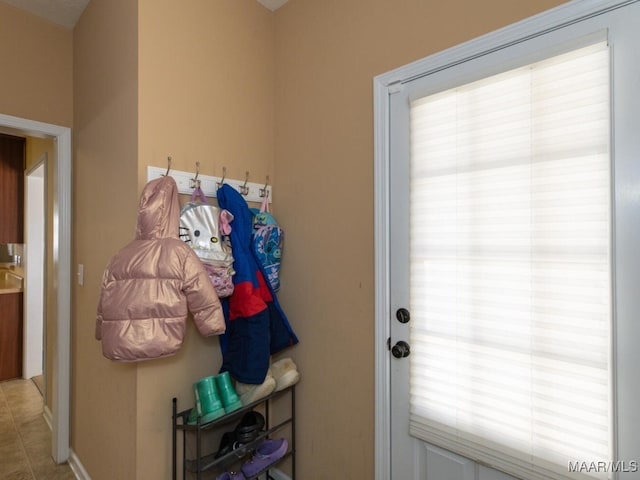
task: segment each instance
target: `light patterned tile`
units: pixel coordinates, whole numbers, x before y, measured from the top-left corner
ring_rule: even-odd
[[[33,470],[36,480],[75,480],[75,476],[68,464],[57,465],[52,462],[48,465],[34,466]]]
[[[0,459],[4,456],[9,454],[14,451],[24,451],[19,435],[14,431],[1,432],[3,433],[0,437]]]
[[[41,443],[46,442],[50,444],[51,440],[51,432],[42,415],[41,415],[31,420],[25,422],[17,427],[19,434],[24,445],[29,445],[33,443]]]
[[[24,444],[25,451],[32,468],[47,467],[55,465],[51,457],[51,442],[43,437],[38,440],[34,440],[28,444]]]
[[[21,472],[29,472],[29,476],[24,478],[32,479],[30,466],[26,455],[23,450],[21,445],[17,444],[0,446],[0,478],[5,479],[12,478],[12,475],[16,475]]]
[[[18,470],[13,472],[9,472],[1,477],[4,480],[34,480],[34,477],[31,471],[28,469],[26,470]]]
[[[0,382],[0,480],[75,480],[75,476],[68,464],[56,465],[51,458],[51,433],[42,416],[42,397],[32,381],[28,380],[17,379],[8,381]]]
[[[8,401],[25,399],[33,397],[34,392],[39,394],[36,387],[30,380],[18,379],[3,381],[0,385]]]

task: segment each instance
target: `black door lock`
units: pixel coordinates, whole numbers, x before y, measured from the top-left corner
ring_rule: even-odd
[[[410,318],[410,311],[405,308],[399,308],[396,312],[396,317],[399,322],[404,324],[409,322]]]
[[[409,344],[404,341],[398,341],[391,349],[392,355],[396,358],[404,358],[410,356],[410,348]]]

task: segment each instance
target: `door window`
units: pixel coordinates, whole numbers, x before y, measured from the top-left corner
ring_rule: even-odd
[[[553,478],[568,476],[567,459],[610,462],[610,346],[611,330],[609,57],[607,43],[599,43],[412,101],[410,108],[410,268],[411,358],[410,379],[411,433],[421,439],[486,463],[499,461],[504,471],[527,478],[537,472]]]

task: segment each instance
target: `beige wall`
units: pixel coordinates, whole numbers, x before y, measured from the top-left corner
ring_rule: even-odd
[[[276,13],[276,208],[286,233],[280,301],[285,306],[301,340],[293,353],[302,375],[298,398],[298,475],[306,480],[337,478],[366,479],[374,478],[374,294],[373,193],[373,122],[372,77],[557,5],[562,1],[517,2],[505,0],[438,2],[418,0],[391,2],[385,0],[291,0]]]
[[[186,2],[171,0],[140,0],[140,91],[139,102],[140,110],[139,163],[141,180],[146,179],[146,165],[166,166],[166,156],[172,155],[175,169],[195,172],[195,162],[200,161],[202,174],[221,176],[223,166],[227,166],[227,177],[243,179],[249,169],[252,181],[262,182],[266,174],[273,174],[274,160],[274,102],[275,76],[273,14],[253,0],[190,0]]]
[[[129,0],[92,0],[74,31],[74,150],[73,273],[79,263],[84,264],[84,286],[73,284],[71,427],[71,445],[92,479],[136,479],[136,365],[110,363],[102,356],[100,343],[94,338],[96,310],[102,273],[110,256],[132,238],[135,229],[137,197],[138,110],[137,45],[137,3]]]
[[[23,11],[0,2],[0,58],[2,62],[2,75],[0,75],[0,113],[68,127],[72,125],[72,32],[68,29],[40,19]]]
[[[26,136],[26,148],[25,171],[28,171],[36,165],[42,155],[46,154],[48,158],[52,158],[54,155],[54,143],[52,139],[48,138],[41,138]]]
[[[173,169],[195,171],[195,161],[201,161],[201,174],[218,175],[226,165],[229,177],[243,178],[245,169],[261,179],[274,169],[274,38],[272,14],[252,0],[191,1],[186,8],[183,2],[150,0],[93,0],[74,31],[75,155],[74,195],[75,263],[85,264],[85,284],[74,288],[72,426],[72,447],[94,480],[118,478],[169,478],[171,463],[171,398],[177,396],[181,409],[193,405],[192,382],[203,376],[216,373],[221,362],[218,338],[202,338],[190,324],[182,350],[172,358],[130,365],[111,362],[102,357],[99,343],[93,339],[95,316],[102,272],[111,255],[133,238],[138,196],[146,180],[147,165],[166,166],[166,156],[173,155]]]
[[[172,169],[194,172],[199,160],[201,174],[220,176],[225,165],[228,178],[244,179],[244,171],[249,170],[252,179],[260,181],[274,170],[274,45],[273,14],[253,0],[191,0],[185,3],[172,0],[140,0],[139,5],[139,190],[146,181],[146,167],[150,165],[165,167],[167,155],[173,158]],[[179,410],[193,406],[192,383],[201,377],[217,373],[221,362],[218,337],[202,338],[190,322],[188,335],[178,355],[169,359],[146,362],[138,366],[137,399],[138,423],[137,479],[170,478],[171,427],[170,418],[171,398],[177,397]]]

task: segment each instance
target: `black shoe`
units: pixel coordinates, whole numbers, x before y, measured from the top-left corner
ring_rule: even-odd
[[[235,436],[238,442],[245,444],[255,440],[263,429],[265,424],[265,419],[259,412],[251,411],[244,415],[241,421],[237,426],[235,430]]]
[[[240,446],[235,434],[235,432],[225,432],[222,437],[220,442],[219,449],[215,456],[216,459],[224,456],[231,452]]]

